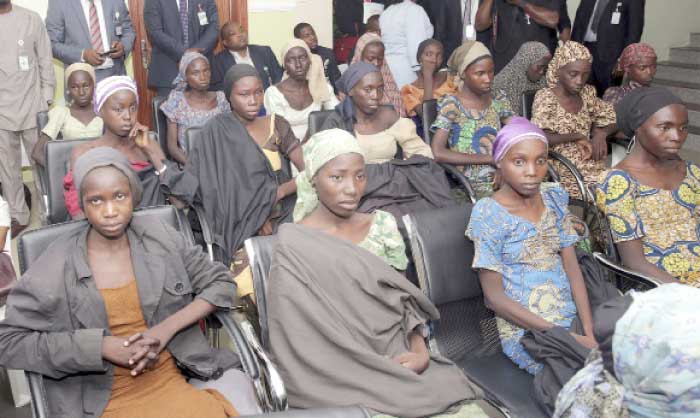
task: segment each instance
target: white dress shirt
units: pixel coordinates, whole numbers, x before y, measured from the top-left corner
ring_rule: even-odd
[[[249,49],[247,47],[246,50],[246,54],[245,56],[241,55],[234,51],[230,51],[230,52],[233,56],[236,63],[237,64],[246,64],[250,65],[254,67],[255,66],[250,55]]]
[[[93,0],[95,5],[100,28],[103,47],[104,47],[104,51],[97,51],[100,52],[105,52],[111,49],[111,46],[109,41],[109,37],[107,33],[107,27],[104,13],[102,5],[102,0]],[[90,20],[90,0],[81,0],[81,5],[84,11],[88,32],[91,33]],[[105,56],[105,60],[103,64],[94,68],[99,69],[111,68],[113,66],[113,62],[111,58]]]
[[[478,9],[479,5],[479,0],[460,0],[462,17],[463,32],[462,36],[464,40],[476,40],[476,26],[475,22]],[[471,25],[473,30],[469,34],[467,29],[468,25],[465,18],[465,11],[467,2],[471,2],[471,8],[470,19]]]

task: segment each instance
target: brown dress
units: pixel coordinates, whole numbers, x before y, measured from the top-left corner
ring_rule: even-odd
[[[174,358],[168,351],[164,349],[155,368],[137,377],[131,377],[129,369],[115,366],[111,397],[101,418],[223,418],[239,416],[234,407],[216,390],[199,390],[189,384],[176,366]],[[133,280],[126,285],[118,288],[100,289],[104,302],[112,335],[125,338],[147,329],[140,304],[136,282]]]
[[[534,97],[532,122],[544,130],[548,130],[557,134],[581,134],[587,138],[591,138],[591,131],[593,127],[604,127],[615,123],[616,119],[613,106],[597,97],[593,86],[587,84],[580,94],[584,105],[579,112],[575,114],[569,112],[562,107],[551,88],[540,89]],[[598,178],[606,168],[604,161],[596,161],[590,158],[584,159],[575,141],[554,145],[553,150],[561,154],[572,162],[579,170],[584,177],[586,184],[597,183]],[[561,174],[561,182],[571,197],[580,197],[574,178],[564,168],[555,163],[557,171]]]

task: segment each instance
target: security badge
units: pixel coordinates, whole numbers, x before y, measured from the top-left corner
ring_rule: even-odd
[[[617,2],[615,10],[612,14],[611,20],[611,24],[614,25],[618,25],[620,24],[621,14],[620,9],[622,6],[622,2]]]
[[[120,18],[120,14],[119,12],[115,12],[114,18],[115,22],[115,34],[118,38],[119,37],[123,36],[123,26]]]
[[[24,41],[20,39],[19,41],[18,39],[18,44],[20,48],[20,54],[18,57],[18,63],[20,71],[28,71],[30,70],[29,59],[30,58],[22,53],[24,49],[23,47],[24,45]]]
[[[198,3],[198,10],[199,10],[197,14],[199,20],[199,24],[202,26],[208,25],[208,21],[206,13],[202,8],[201,2],[199,5]]]

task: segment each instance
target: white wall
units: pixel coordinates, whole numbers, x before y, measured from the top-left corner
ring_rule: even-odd
[[[700,32],[700,0],[647,0],[645,12],[645,26],[641,41],[651,44],[655,49],[660,60],[668,60],[669,48],[689,44],[689,32]],[[570,16],[573,24],[576,10],[581,0],[568,0],[567,4]]]

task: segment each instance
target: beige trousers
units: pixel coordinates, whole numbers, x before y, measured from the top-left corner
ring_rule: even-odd
[[[38,140],[38,132],[36,128],[19,131],[0,130],[0,184],[2,184],[2,195],[10,207],[11,217],[19,222],[20,224],[25,225],[29,223],[30,213],[25,201],[21,169],[22,167],[22,158],[21,147],[22,143],[28,156],[30,155]],[[33,168],[34,164],[30,157],[30,161]]]

